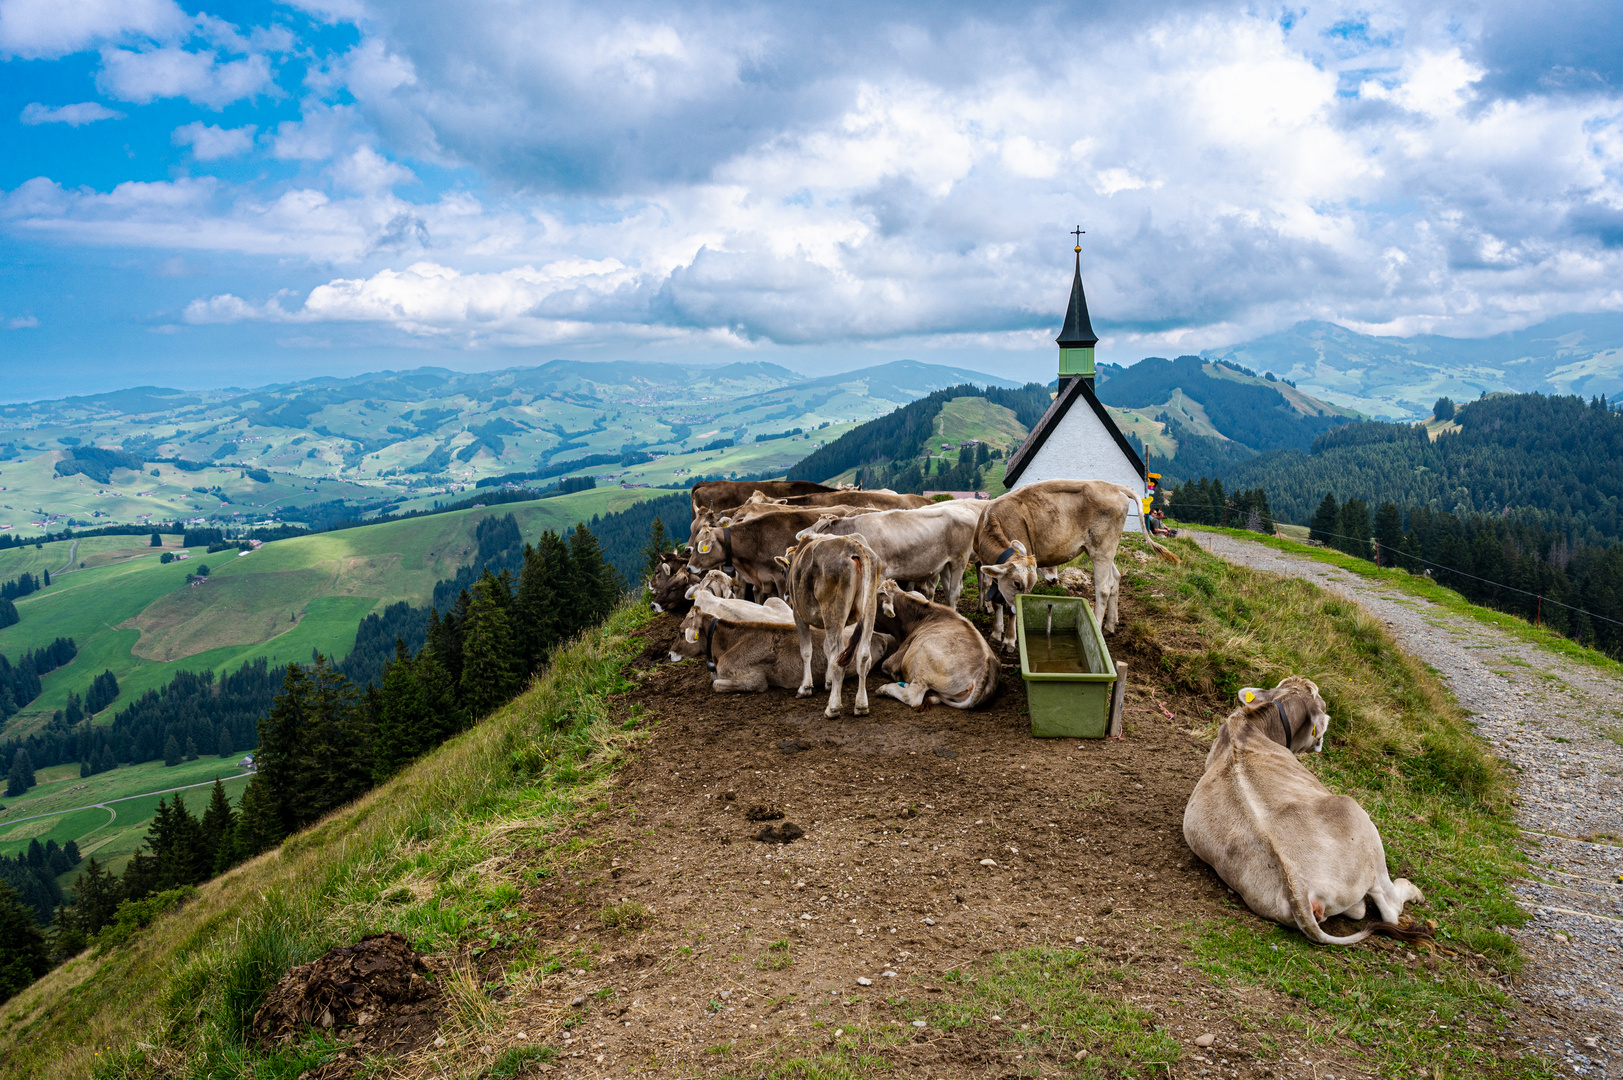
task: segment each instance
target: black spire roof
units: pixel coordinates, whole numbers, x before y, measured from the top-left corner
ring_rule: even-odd
[[[1098,339],[1091,326],[1080,271],[1080,257],[1078,252],[1076,256],[1076,267],[1068,310],[1061,334],[1056,340],[1059,348],[1073,348],[1094,347]]]

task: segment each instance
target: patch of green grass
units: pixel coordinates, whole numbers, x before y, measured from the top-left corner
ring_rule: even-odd
[[[612,931],[629,932],[642,928],[648,921],[648,911],[646,905],[635,901],[627,901],[619,903],[607,905],[599,912],[599,920],[605,928]]]
[[[509,1048],[498,1055],[496,1060],[482,1075],[483,1080],[511,1080],[524,1074],[530,1070],[530,1066],[542,1064],[556,1059],[558,1053],[554,1048],[543,1046],[521,1046]]]
[[[764,970],[784,970],[794,965],[795,961],[791,953],[789,940],[785,938],[770,943],[761,957],[756,960],[756,967]]]
[[[1255,921],[1228,920],[1197,930],[1194,945],[1200,968],[1212,978],[1261,986],[1305,1003],[1313,1013],[1286,1018],[1292,1043],[1333,1044],[1339,1053],[1353,1053],[1381,1075],[1483,1076],[1541,1078],[1556,1075],[1549,1062],[1521,1055],[1512,1037],[1515,1029],[1511,998],[1463,968],[1428,957],[1407,961],[1403,949],[1336,949],[1310,944],[1300,934],[1275,925],[1261,931]]]
[[[1564,657],[1615,675],[1623,674],[1623,663],[1543,627],[1535,626],[1518,617],[1473,604],[1458,593],[1437,584],[1430,579],[1398,569],[1385,568],[1331,549],[1311,546],[1280,537],[1271,537],[1249,531],[1209,526],[1187,526],[1179,524],[1179,530],[1213,532],[1255,542],[1279,550],[1308,557],[1394,587],[1413,596],[1431,601],[1451,612],[1507,632],[1521,640],[1543,647]]]

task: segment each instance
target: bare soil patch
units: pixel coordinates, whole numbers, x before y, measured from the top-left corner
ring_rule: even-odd
[[[746,1074],[836,1051],[835,1031],[863,1033],[866,1070],[905,1076],[1168,1075],[1164,1068],[1123,1059],[1119,1034],[1075,1032],[1043,1041],[1040,1015],[1013,999],[983,1009],[977,1023],[937,1023],[958,1004],[968,1009],[992,967],[1045,950],[1079,954],[1078,977],[1178,1044],[1173,1075],[1367,1077],[1351,1045],[1332,1052],[1299,1038],[1314,1018],[1287,996],[1215,983],[1197,969],[1194,944],[1202,927],[1227,919],[1266,929],[1181,840],[1182,812],[1208,751],[1203,726],[1228,708],[1225,698],[1174,686],[1136,600],[1124,590],[1113,654],[1131,665],[1124,740],[1033,740],[1017,665],[1003,667],[998,695],[982,710],[912,709],[876,696],[869,717],[844,716],[824,718],[821,696],[714,694],[702,662],[665,662],[679,620],[665,615],[649,626],[645,650],[626,672],[639,685],[616,705],[622,716],[656,725],[612,781],[611,798],[570,835],[514,856],[526,873],[526,922],[551,970],[514,994],[504,1039],[543,1039],[563,1054],[542,1070],[568,1076]],[[790,843],[758,841],[763,826],[804,831]],[[1404,953],[1389,942],[1361,946]]]

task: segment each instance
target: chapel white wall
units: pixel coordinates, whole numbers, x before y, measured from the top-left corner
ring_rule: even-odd
[[[1120,484],[1142,497],[1146,492],[1145,483],[1114,439],[1084,402],[1078,401],[1027,463],[1016,484],[1016,489],[1030,483],[1056,479],[1098,479]],[[1126,525],[1128,530],[1141,530],[1140,506],[1135,504]]]

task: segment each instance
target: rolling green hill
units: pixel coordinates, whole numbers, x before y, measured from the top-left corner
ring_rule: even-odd
[[[4,735],[28,734],[66,706],[69,692],[83,695],[92,677],[111,669],[122,688],[117,703],[97,719],[106,723],[116,709],[146,691],[164,685],[180,670],[225,672],[262,657],[274,666],[308,660],[313,650],[342,658],[352,645],[359,620],[399,600],[425,606],[437,581],[453,576],[475,550],[474,530],[485,517],[513,514],[525,538],[549,529],[561,531],[668,492],[611,488],[540,500],[443,513],[275,541],[250,554],[192,548],[186,561],[160,564],[160,550],[131,543],[141,538],[103,537],[78,541],[86,556],[58,575],[72,541],[0,551],[0,574],[10,578],[30,567],[53,567],[53,585],[17,602],[21,622],[0,631],[0,653],[12,658],[61,636],[74,639],[80,652],[73,662],[42,677],[42,695],[6,724]],[[206,582],[189,586],[186,579],[204,564],[211,568]]]

